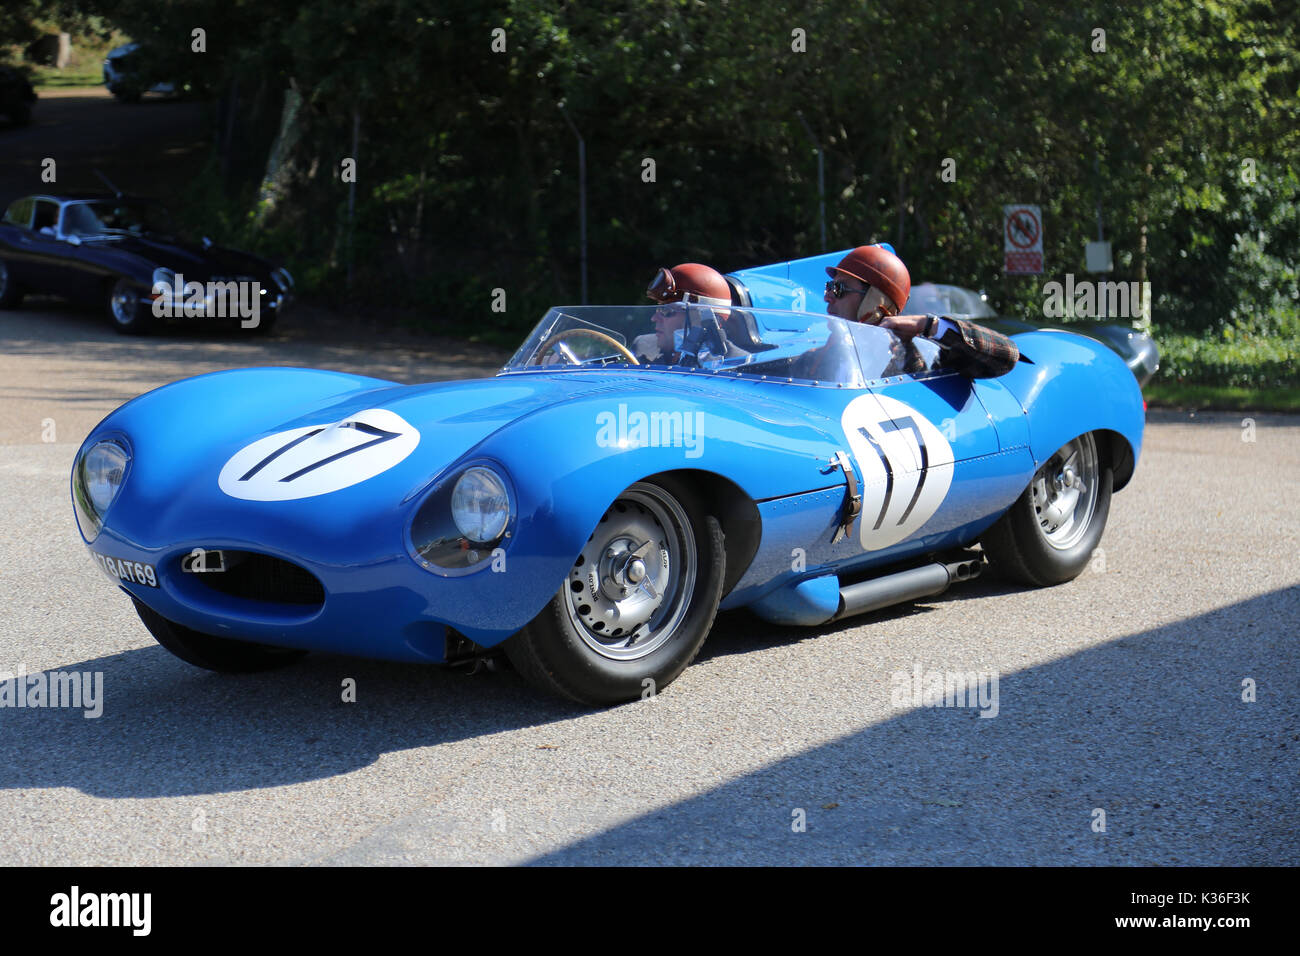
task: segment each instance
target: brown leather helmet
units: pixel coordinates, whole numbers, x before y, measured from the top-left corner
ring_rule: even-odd
[[[683,263],[669,269],[661,268],[647,288],[647,297],[660,304],[683,301],[718,306],[726,306],[731,304],[730,288],[722,274],[709,266],[697,263]]]
[[[826,269],[827,274],[834,280],[837,272],[842,272],[866,284],[878,289],[891,299],[895,307],[901,312],[910,296],[910,275],[905,265],[897,255],[878,245],[864,245],[854,249],[845,256],[836,267]]]

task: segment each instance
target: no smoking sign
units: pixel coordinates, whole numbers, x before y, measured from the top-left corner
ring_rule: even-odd
[[[1039,274],[1043,273],[1042,222],[1040,206],[1034,205],[1009,205],[1003,207],[1004,217],[1004,271],[1008,274]]]

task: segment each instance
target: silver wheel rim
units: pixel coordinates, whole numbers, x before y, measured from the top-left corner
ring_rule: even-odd
[[[1045,541],[1057,550],[1069,550],[1082,539],[1090,525],[1096,507],[1100,468],[1094,439],[1090,433],[1076,438],[1057,451],[1036,473],[1031,485],[1035,517]]]
[[[657,486],[639,483],[625,491],[606,512],[575,563],[565,584],[565,607],[569,620],[586,645],[604,658],[619,661],[637,660],[652,654],[671,639],[687,613],[698,570],[697,550],[689,519],[678,501]]]
[[[114,320],[121,325],[131,325],[135,317],[135,312],[138,307],[134,297],[129,290],[120,283],[114,286],[110,301],[110,307]]]

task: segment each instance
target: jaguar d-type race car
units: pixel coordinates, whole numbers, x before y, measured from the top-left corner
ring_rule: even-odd
[[[283,665],[310,649],[403,661],[454,662],[503,653],[538,687],[593,705],[625,701],[665,687],[695,658],[719,609],[744,607],[779,624],[814,625],[941,592],[991,563],[1013,578],[1037,586],[1066,582],[1085,568],[1102,533],[1112,492],[1129,483],[1139,454],[1145,418],[1138,384],[1120,357],[1096,340],[1056,331],[1017,334],[1021,361],[999,379],[972,379],[938,369],[930,342],[906,345],[885,329],[807,311],[832,254],[732,275],[732,306],[582,306],[549,309],[509,363],[492,379],[405,386],[352,374],[285,368],[224,371],[183,380],[138,397],[111,414],[87,437],[72,467],[72,495],[80,529],[98,566],[130,596],[159,643],[192,664],[227,672]]]

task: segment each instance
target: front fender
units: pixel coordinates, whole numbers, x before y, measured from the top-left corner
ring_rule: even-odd
[[[816,415],[800,420],[795,414],[771,428],[763,428],[754,415],[706,395],[672,395],[649,389],[629,389],[584,398],[539,411],[496,432],[464,457],[496,460],[507,469],[518,498],[517,533],[506,554],[511,574],[507,574],[512,604],[540,611],[566,577],[575,558],[610,504],[631,484],[657,474],[673,472],[698,485],[702,495],[716,492],[719,477],[746,503],[842,485],[842,477],[827,472],[825,463],[843,444]],[[687,433],[681,442],[641,443],[635,424],[637,411],[662,415],[661,421],[681,421]]]
[[[1059,448],[1084,432],[1102,432],[1111,440],[1110,459],[1115,472],[1114,489],[1121,489],[1130,479],[1140,454],[1146,415],[1139,385],[1124,361],[1103,343],[1067,332],[1035,331],[1013,337],[1025,360],[996,380],[1015,396],[1027,412],[1030,450],[1038,466]]]

